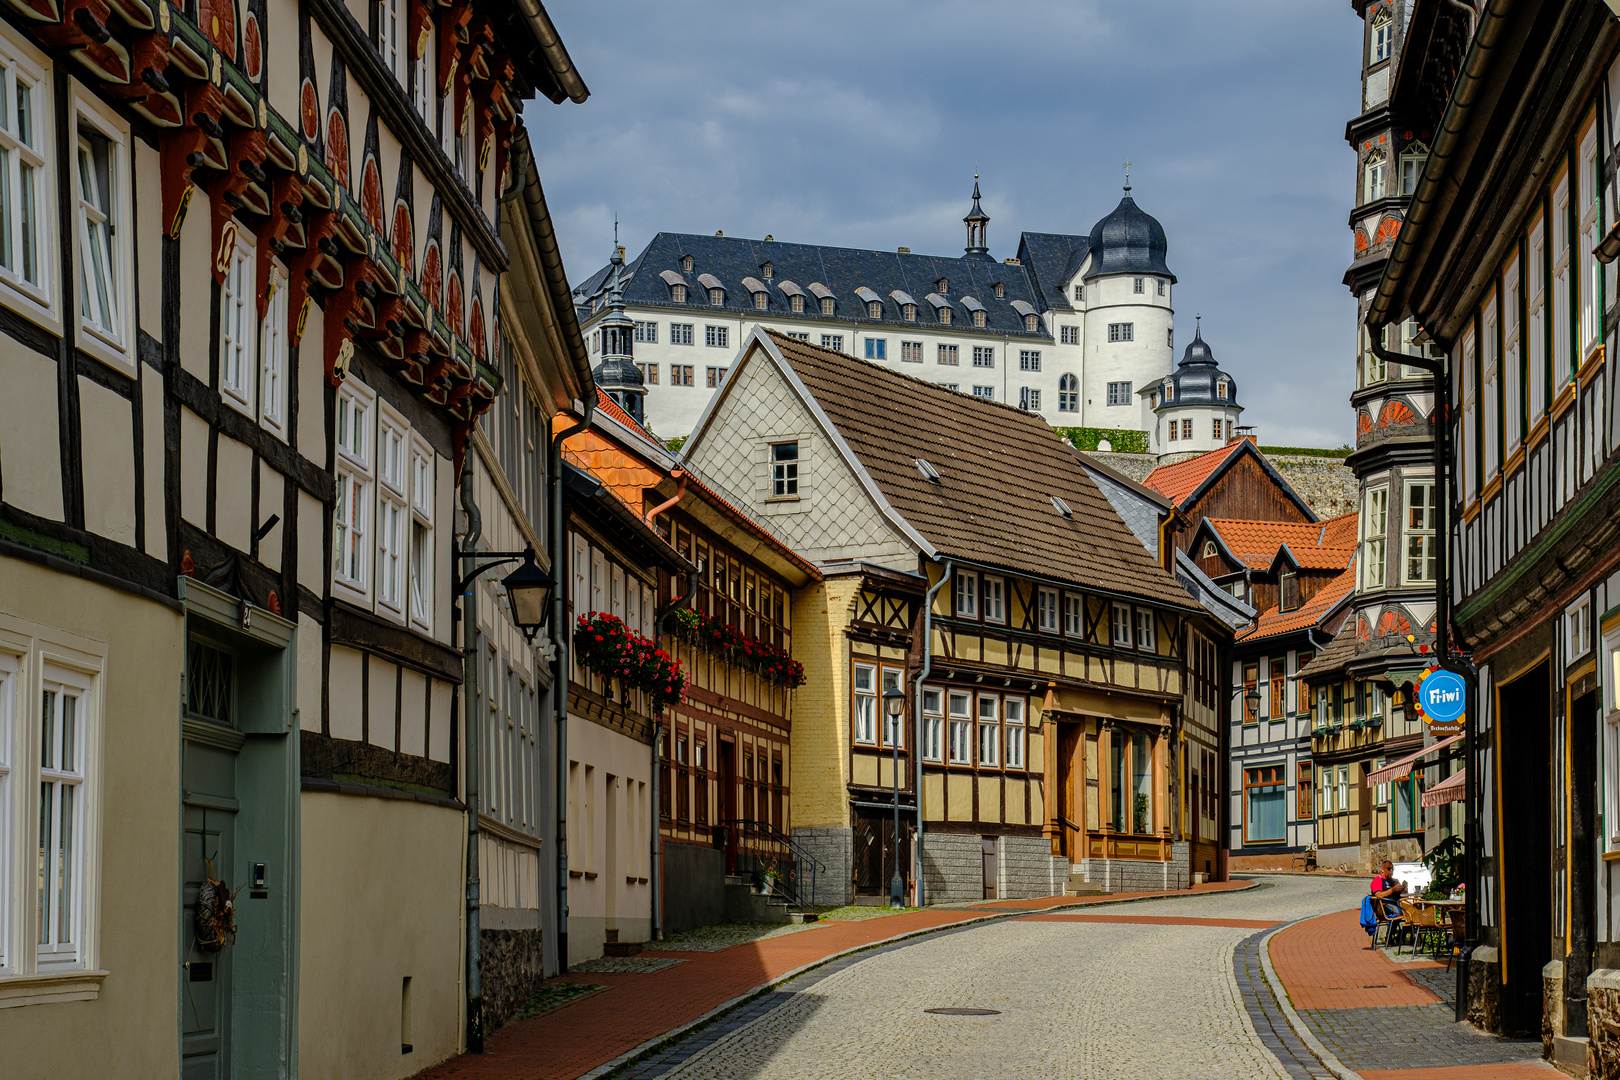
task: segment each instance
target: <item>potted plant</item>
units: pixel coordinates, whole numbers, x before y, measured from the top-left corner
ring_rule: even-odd
[[[776,884],[780,878],[779,871],[774,863],[768,863],[758,867],[754,871],[754,883],[759,893],[768,896],[773,894]]]
[[[1447,898],[1454,887],[1461,883],[1463,875],[1463,842],[1461,836],[1455,834],[1444,839],[1423,857],[1422,863],[1431,870],[1431,886],[1424,898]]]

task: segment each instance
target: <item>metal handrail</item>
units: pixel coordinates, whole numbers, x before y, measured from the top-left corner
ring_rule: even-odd
[[[819,871],[827,871],[826,865],[769,822],[747,819],[722,819],[721,825],[738,828],[739,833],[755,835],[785,850],[791,856],[792,872],[777,879],[784,887],[784,893],[793,904],[802,909],[808,908],[816,893],[816,879]],[[802,880],[807,876],[809,882]]]

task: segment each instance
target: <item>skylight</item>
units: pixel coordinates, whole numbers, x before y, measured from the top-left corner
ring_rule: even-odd
[[[1053,496],[1050,500],[1055,509],[1065,518],[1073,520],[1073,511],[1065,501],[1059,497]]]
[[[941,482],[941,475],[929,462],[924,459],[919,458],[914,460],[920,472],[925,479],[936,484]]]

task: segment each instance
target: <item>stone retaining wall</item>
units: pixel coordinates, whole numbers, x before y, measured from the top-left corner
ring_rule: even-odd
[[[1134,860],[1085,859],[1080,862],[1080,869],[1086,881],[1101,885],[1106,892],[1129,892],[1179,890],[1189,887],[1188,854],[1188,842],[1172,842],[1171,860],[1167,862]]]
[[[535,927],[524,929],[481,929],[479,934],[484,1033],[488,1035],[499,1029],[539,990],[544,979],[542,929]]]
[[[1054,895],[1051,841],[1042,837],[1001,836],[998,842],[998,899],[1019,899]]]
[[[1620,969],[1599,968],[1587,978],[1587,1009],[1589,1042],[1588,1051],[1588,1080],[1620,1080]]]
[[[813,894],[805,898],[807,902],[819,906],[841,906],[853,903],[853,828],[833,826],[816,828],[796,827],[791,831],[794,842],[819,861],[821,866],[816,868]],[[806,892],[810,890],[806,874]]]
[[[964,902],[984,899],[982,839],[977,835],[929,832],[924,837],[923,850],[924,900],[929,904]]]

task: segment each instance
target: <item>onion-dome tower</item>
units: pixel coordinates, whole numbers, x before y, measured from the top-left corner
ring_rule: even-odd
[[[596,385],[604,391],[639,424],[644,424],[644,400],[646,392],[644,378],[633,357],[634,322],[625,313],[624,288],[624,249],[617,246],[610,262],[610,275],[608,293],[608,311],[598,325],[601,336],[602,362],[592,371]]]

